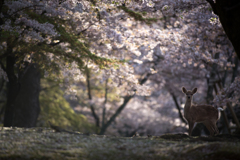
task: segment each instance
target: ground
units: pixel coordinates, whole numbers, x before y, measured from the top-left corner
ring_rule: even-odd
[[[152,160],[156,159],[160,160],[192,160],[190,159],[197,160],[210,160],[214,159],[223,160],[235,160],[240,159],[240,135],[220,135],[213,137],[190,137],[184,134],[167,134],[160,136],[125,137],[121,137],[102,135],[88,134],[82,135],[63,132],[56,132],[49,128],[33,128],[29,129],[17,128],[2,128],[0,131],[0,160],[11,159],[37,159],[56,159],[73,160],[77,159],[86,160]]]

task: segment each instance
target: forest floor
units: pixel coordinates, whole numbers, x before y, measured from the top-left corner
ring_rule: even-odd
[[[155,136],[125,137],[117,137],[113,136],[88,134],[84,135],[61,132],[56,132],[49,128],[33,128],[29,129],[17,128],[0,128],[0,160],[11,159],[15,159],[19,160],[24,159],[56,159],[73,160],[77,159],[86,160],[152,160],[171,160],[169,159],[178,160],[211,160],[215,159],[222,160],[235,160],[240,159],[240,135],[220,135],[213,137],[190,137],[185,134],[167,134],[160,136]]]

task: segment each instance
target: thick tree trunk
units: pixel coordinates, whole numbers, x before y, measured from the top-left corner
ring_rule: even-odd
[[[40,112],[39,100],[40,84],[40,72],[37,64],[30,64],[30,65],[26,67],[24,71],[20,74],[19,78],[20,88],[19,92],[15,100],[14,105],[16,106],[15,109],[13,120],[13,126],[22,127],[32,127],[36,126],[37,119]]]
[[[3,8],[4,0],[1,0],[0,3],[0,13],[2,13],[3,12]],[[4,22],[4,21],[2,17],[0,17],[0,24],[1,26]],[[1,31],[0,34],[1,36]]]
[[[219,18],[224,30],[232,44],[236,52],[239,59],[240,59],[240,44],[239,46],[240,40],[240,16],[239,18],[240,12],[240,1],[238,0],[216,0],[216,3],[213,2],[213,0],[206,0],[211,6],[215,14],[218,15]]]
[[[40,72],[39,72],[37,64],[31,64],[25,68],[23,72],[20,73],[18,79],[16,76],[14,70],[15,61],[15,57],[11,56],[7,56],[7,65],[6,69],[9,81],[8,85],[7,106],[6,107],[4,117],[4,126],[7,127],[13,126],[18,127],[32,127],[36,126],[36,122],[40,111],[39,101],[40,81]],[[9,50],[9,54],[10,52],[12,50]]]
[[[7,105],[5,110],[4,119],[4,126],[7,127],[13,126],[13,121],[15,106],[14,102],[18,93],[19,89],[19,85],[17,81],[17,77],[15,75],[14,70],[15,58],[11,56],[8,56],[7,58],[7,62],[6,71],[8,78],[9,81],[7,85],[8,87],[7,101]],[[9,51],[11,52],[10,48]]]

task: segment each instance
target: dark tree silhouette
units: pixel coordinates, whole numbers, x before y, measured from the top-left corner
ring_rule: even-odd
[[[213,11],[219,18],[223,28],[228,37],[232,44],[234,48],[239,59],[240,59],[240,44],[239,46],[240,38],[240,29],[239,31],[240,25],[240,1],[238,0],[216,0],[215,2],[212,0],[206,0],[211,6],[213,10]]]

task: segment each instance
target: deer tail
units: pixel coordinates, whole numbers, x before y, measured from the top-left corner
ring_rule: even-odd
[[[218,112],[217,117],[218,120],[220,117],[220,111],[223,111],[223,108],[219,107],[217,107]]]

